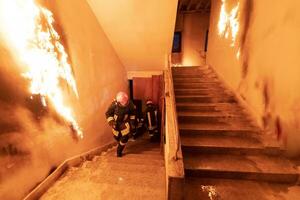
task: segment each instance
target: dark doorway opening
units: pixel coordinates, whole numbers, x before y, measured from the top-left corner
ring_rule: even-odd
[[[205,42],[205,46],[204,51],[207,52],[208,44],[208,42],[209,30],[206,31]]]
[[[174,35],[173,41],[172,52],[175,53],[180,53],[181,51],[181,39],[182,37],[181,32],[175,32]]]

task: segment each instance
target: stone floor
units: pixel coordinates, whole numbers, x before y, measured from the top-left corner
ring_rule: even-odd
[[[207,179],[191,178],[186,180],[185,185],[185,199],[192,200],[250,200],[296,200],[300,199],[300,188],[299,186],[284,184],[277,184],[273,183],[261,182],[242,180],[220,179]]]

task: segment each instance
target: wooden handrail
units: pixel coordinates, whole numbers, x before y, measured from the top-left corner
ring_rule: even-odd
[[[171,66],[170,57],[168,61],[168,66],[164,73],[165,91],[165,140],[165,147],[164,151],[165,153],[165,162],[167,182],[167,199],[183,199],[184,177],[184,167],[182,154],[179,133],[176,108],[174,88],[173,87],[173,80]]]
[[[177,115],[176,102],[175,98],[175,94],[173,85],[174,85],[172,73],[172,68],[171,70],[172,65],[171,60],[171,55],[169,55],[168,60],[168,69],[167,71],[169,83],[168,86],[169,93],[171,100],[171,111],[173,112],[172,116],[173,120],[174,130],[176,138],[175,143],[176,141],[176,149],[175,153],[173,157],[174,160],[178,160],[179,157],[181,157],[181,155],[178,155],[179,149],[180,151],[180,141],[178,124]]]

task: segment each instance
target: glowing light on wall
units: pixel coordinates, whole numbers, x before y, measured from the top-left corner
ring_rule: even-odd
[[[236,58],[239,60],[241,52],[240,48],[239,48],[236,54]]]

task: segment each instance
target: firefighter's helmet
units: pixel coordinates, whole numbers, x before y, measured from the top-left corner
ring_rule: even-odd
[[[151,99],[147,99],[146,101],[146,105],[153,104],[153,101]]]
[[[118,92],[116,96],[116,99],[118,103],[122,106],[126,106],[128,103],[128,99],[129,101],[128,95],[124,92]]]

